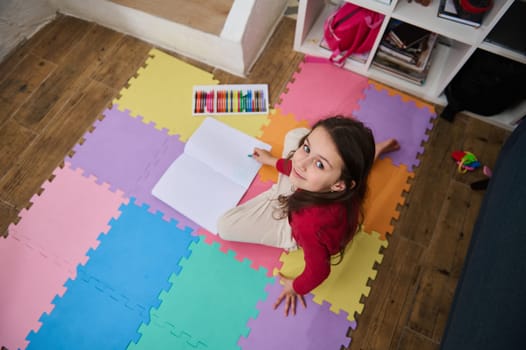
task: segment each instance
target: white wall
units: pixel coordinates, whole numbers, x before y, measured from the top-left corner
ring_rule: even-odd
[[[10,51],[16,47],[21,42],[30,37],[46,24],[54,18],[56,14],[56,10],[50,2],[46,0],[0,0],[0,62],[4,59]]]
[[[155,45],[219,68],[236,75],[245,76],[250,68],[254,63],[280,20],[286,8],[287,0],[235,0],[220,37],[213,35],[106,0],[50,0],[61,13],[92,21],[113,29],[139,38]]]

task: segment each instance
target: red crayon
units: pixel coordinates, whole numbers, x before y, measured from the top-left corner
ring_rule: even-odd
[[[198,91],[197,102],[197,112],[200,113],[201,113],[201,98],[202,92],[200,91]]]

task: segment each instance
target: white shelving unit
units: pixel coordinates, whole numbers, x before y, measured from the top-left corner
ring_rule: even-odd
[[[483,41],[495,25],[511,6],[514,0],[505,0],[495,1],[491,10],[487,13],[481,26],[476,28],[437,17],[439,0],[433,0],[429,6],[425,7],[418,3],[405,0],[394,0],[388,5],[376,0],[344,0],[385,15],[379,34],[367,59],[364,63],[349,59],[343,67],[433,103],[444,105],[448,102],[442,93],[448,84],[466,62],[473,52],[479,48],[526,64],[526,57],[522,54]],[[421,86],[405,81],[395,76],[375,69],[372,65],[372,61],[388,24],[391,19],[399,20],[439,34],[440,39],[433,53],[432,64],[425,83]],[[334,1],[320,0],[300,0],[295,35],[294,50],[310,55],[329,58],[330,52],[318,46],[323,35],[323,25],[326,19],[338,6]],[[513,122],[526,114],[526,103],[506,112],[501,115],[480,118],[494,124],[507,129],[514,129]]]

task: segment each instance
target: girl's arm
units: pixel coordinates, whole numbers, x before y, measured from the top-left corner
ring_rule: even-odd
[[[277,163],[278,158],[272,156],[270,152],[266,150],[258,148],[254,148],[253,154],[252,155],[253,159],[254,159],[264,165],[268,165],[274,167],[276,166],[276,161]]]

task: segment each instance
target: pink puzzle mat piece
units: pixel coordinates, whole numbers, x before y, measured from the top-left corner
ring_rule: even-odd
[[[284,115],[291,113],[299,120],[308,120],[311,125],[319,119],[335,114],[352,115],[358,107],[358,101],[363,98],[364,91],[368,86],[368,79],[362,76],[347,70],[339,68],[331,64],[325,63],[308,63],[308,57],[306,61],[301,63],[299,72],[296,73],[287,87],[289,91],[281,96],[282,102],[275,107],[279,107]]]
[[[256,177],[240,201],[239,204],[241,204],[253,198],[259,194],[271,188],[274,183],[275,182],[269,181],[263,181],[261,175],[257,173]]]
[[[51,301],[56,294],[62,295],[64,291],[63,285],[69,278],[74,279],[76,275],[76,266],[87,261],[86,253],[91,248],[97,248],[99,234],[108,231],[110,219],[118,217],[120,204],[127,202],[120,192],[111,192],[107,185],[98,185],[95,178],[82,176],[82,169],[72,170],[67,162],[65,168],[56,168],[53,181],[43,184],[44,191],[40,196],[36,195],[30,200],[34,205],[20,213],[21,219],[18,224],[9,226],[9,239],[0,240],[0,260],[3,267],[0,271],[0,328],[0,344],[12,349],[25,348],[27,344],[24,339],[30,330],[36,330],[40,327],[39,318],[43,312],[50,312],[52,308]]]
[[[220,244],[220,248],[222,252],[226,253],[230,250],[234,251],[236,260],[241,261],[244,259],[248,259],[252,262],[251,267],[255,269],[262,267],[267,270],[267,275],[271,277],[275,268],[280,268],[282,264],[279,259],[283,250],[281,249],[255,244],[243,243],[226,241],[222,239],[217,235],[209,232],[201,227],[196,233],[205,237],[205,241],[209,244],[216,242]],[[241,204],[251,199],[261,193],[269,189],[274,183],[270,181],[261,181],[261,175],[258,174],[245,194],[240,201]]]
[[[0,326],[0,345],[12,349],[26,348],[28,343],[25,339],[29,332],[40,328],[39,317],[44,312],[51,312],[53,306],[51,302],[56,294],[62,295],[65,290],[63,286],[70,274],[53,260],[46,257],[38,250],[28,246],[10,235],[7,239],[0,239],[0,263],[2,267],[0,271]]]
[[[206,230],[201,228],[196,232],[200,235],[205,237],[205,242],[209,244],[216,242],[220,243],[220,250],[226,254],[229,250],[235,252],[235,259],[239,261],[246,259],[251,261],[251,267],[257,270],[261,267],[267,270],[266,273],[267,276],[272,276],[275,268],[279,269],[283,263],[279,259],[284,249],[277,248],[256,244],[226,241],[222,239],[217,235],[211,233]]]
[[[51,301],[56,294],[63,295],[64,289],[63,285],[68,278],[75,278],[77,264],[87,262],[86,252],[91,248],[95,248],[98,244],[97,238],[101,232],[107,232],[109,228],[108,223],[112,217],[118,217],[120,204],[127,202],[120,192],[110,192],[107,185],[96,185],[96,179],[83,176],[81,168],[74,172],[66,162],[65,168],[56,168],[54,180],[43,185],[44,191],[40,196],[36,195],[30,201],[34,204],[27,210],[20,212],[21,219],[18,224],[9,226],[9,239],[0,241],[0,258],[4,267],[0,272],[0,311],[0,333],[1,345],[14,349],[26,347],[25,337],[31,329],[37,331],[40,326],[38,319],[43,312],[50,312],[52,308]]]
[[[36,195],[31,199],[32,205],[29,210],[24,210],[20,213],[21,219],[18,224],[10,226],[9,231],[12,236],[43,252],[48,257],[54,259],[74,275],[77,264],[84,263],[88,260],[85,255],[89,248],[96,248],[98,244],[98,237],[100,233],[107,232],[109,228],[108,223],[112,217],[119,217],[119,206],[129,200],[123,197],[121,192],[111,192],[107,184],[97,185],[95,177],[84,177],[82,169],[72,170],[67,162],[64,168],[56,168],[55,177],[51,182],[47,182],[43,185],[44,191],[40,196]]]

